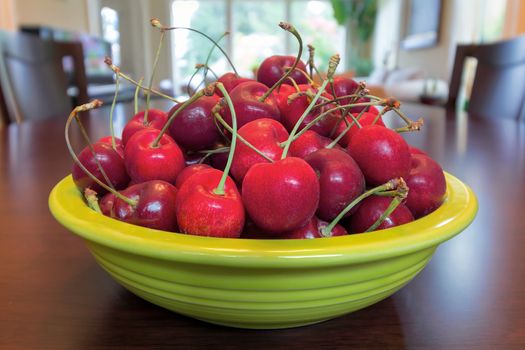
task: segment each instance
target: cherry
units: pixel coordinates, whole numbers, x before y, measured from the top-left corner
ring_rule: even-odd
[[[230,72],[227,73],[223,74],[217,81],[222,83],[227,92],[229,93],[238,85],[245,82],[256,81],[248,78],[240,77],[234,73]],[[216,91],[217,96],[223,97],[223,95],[220,91]]]
[[[125,164],[131,179],[137,183],[144,182],[150,180],[162,180],[174,184],[178,175],[185,165],[183,153],[175,142],[170,136],[163,134],[159,140],[158,145],[154,144],[161,132],[160,130],[154,129],[145,129],[134,134],[125,146]]]
[[[446,189],[446,180],[442,169],[439,164],[429,157],[421,154],[412,154],[411,167],[410,173],[406,181],[409,188],[410,188],[407,199],[406,204],[416,219],[417,218],[426,215],[438,208],[441,204],[445,195]]]
[[[416,154],[428,156],[428,154],[422,150],[414,146],[410,145],[409,146],[409,150],[412,156]]]
[[[287,140],[289,136],[284,126],[275,120],[265,118],[250,122],[239,129],[238,134],[254,146],[268,158],[271,160],[277,160],[281,158],[283,150],[281,147],[281,143]],[[242,143],[237,144],[231,170],[233,176],[239,183],[243,181],[245,175],[254,164],[269,162],[264,158],[246,145]]]
[[[354,80],[353,79],[339,76],[333,78],[333,90],[328,90],[332,93],[336,95],[333,97],[341,97],[354,94],[356,93],[359,87],[359,83]],[[354,98],[348,97],[343,99],[339,100],[339,105],[345,105],[350,103],[354,101]]]
[[[232,163],[238,137],[236,113],[229,95],[220,81],[216,86],[223,94],[232,115],[232,140],[227,162],[224,172],[214,169],[205,169],[197,172],[185,180],[181,187],[176,204],[176,214],[182,232],[196,235],[220,237],[239,237],[244,226],[245,214],[241,196],[234,183],[228,175]]]
[[[392,198],[374,195],[366,198],[362,201],[354,214],[350,217],[349,224],[351,232],[355,233],[359,233],[367,231],[381,216],[387,209],[393,200]],[[408,208],[404,204],[400,203],[394,211],[389,215],[385,219],[375,230],[379,230],[389,228],[413,221],[414,217]]]
[[[159,230],[171,231],[177,232],[177,225],[175,211],[175,205],[177,194],[177,189],[169,183],[159,180],[152,180],[131,186],[119,193],[135,203],[133,204],[118,197],[114,198],[113,206],[110,211],[111,217],[128,223]]]
[[[318,206],[320,189],[316,173],[309,164],[300,158],[290,157],[272,163],[259,163],[252,166],[247,172],[242,184],[242,198],[248,214],[255,224],[265,230],[278,233],[297,229],[305,225],[313,216]]]
[[[321,149],[308,155],[304,159],[315,171],[318,175],[320,186],[320,200],[316,215],[323,220],[332,220],[349,204],[361,194],[365,191],[365,180],[363,175],[356,162],[344,151],[336,149]],[[351,215],[351,211],[346,215]]]
[[[231,91],[230,95],[236,112],[238,117],[238,126],[240,128],[249,122],[257,119],[268,118],[280,121],[280,112],[277,106],[277,102],[274,94],[270,94],[263,102],[259,99],[269,90],[267,86],[258,82],[245,82],[238,85]],[[221,114],[226,122],[231,126],[231,114],[228,108],[225,105],[221,111]]]
[[[107,216],[111,216],[111,211],[113,207],[116,196],[113,193],[109,192],[104,195],[99,202],[99,206],[101,210],[102,214],[106,215]]]
[[[124,146],[121,139],[119,138],[114,138],[115,140],[116,147],[116,151],[122,155],[123,158],[123,156]],[[106,143],[112,145],[113,136],[105,136],[101,138],[96,142],[102,143]]]
[[[179,174],[177,177],[176,182],[175,184],[177,188],[181,188],[182,184],[190,177],[194,174],[203,170],[212,168],[211,167],[211,166],[207,164],[194,164],[184,168]]]
[[[306,225],[302,227],[285,233],[278,238],[283,239],[310,239],[319,238],[340,236],[344,236],[348,234],[344,227],[340,225],[336,225],[326,236],[321,231],[328,226],[327,222],[319,219],[315,216],[313,216]]]
[[[391,179],[401,177],[406,179],[410,171],[410,167],[411,157],[409,152],[408,145],[402,137],[394,131],[385,127],[377,125],[367,125],[358,130],[352,138],[348,147],[348,152],[357,163],[361,169],[368,185],[378,185],[386,182]]]
[[[305,159],[304,158],[310,154],[325,148],[332,143],[331,139],[320,135],[314,131],[308,130],[305,132],[292,142],[289,152],[291,156]],[[337,144],[335,147],[341,149]]]
[[[276,98],[278,108],[281,111],[287,108],[288,108],[288,97],[292,94],[298,92],[294,86],[283,84],[277,89],[276,90],[275,98]]]
[[[349,125],[352,124],[350,128],[339,141],[339,144],[343,147],[348,147],[349,142],[355,134],[359,129],[358,125],[354,121],[351,117],[346,117]],[[376,121],[375,125],[385,126],[385,125],[381,117],[376,120],[377,114],[375,114],[368,112],[364,112],[358,120],[360,126],[371,125]],[[347,129],[348,125],[344,122],[340,122],[337,127],[335,134],[335,137],[339,136],[342,133]],[[356,117],[360,114],[356,113],[353,113],[354,117]]]
[[[311,102],[311,98],[307,96],[298,96],[289,95],[290,98],[286,104],[281,104],[281,116],[283,124],[287,129],[289,131],[291,131]],[[310,130],[316,131],[318,133],[323,136],[328,136],[336,125],[340,117],[340,111],[335,111],[328,114],[311,126]],[[307,125],[323,112],[335,107],[335,105],[328,104],[318,108],[314,107],[301,122],[299,130],[303,129]],[[307,85],[299,85],[300,91],[305,92],[309,91],[313,95],[317,94],[318,90]],[[329,100],[333,100],[333,96],[325,92],[320,95]],[[320,104],[319,101],[316,106]]]
[[[115,150],[110,143],[98,141],[92,145],[92,150],[89,145],[83,149],[77,157],[84,167],[98,179],[107,185],[118,190],[123,189],[128,185],[130,178],[126,170],[123,155],[122,146],[118,147]],[[73,181],[82,193],[87,187],[99,194],[103,194],[107,192],[104,188],[97,183],[75,162],[72,172]],[[104,170],[103,174],[100,165]]]
[[[212,109],[220,99],[215,96],[203,96],[190,104],[173,119],[169,127],[169,132],[172,138],[176,141],[178,145],[187,150],[196,151],[210,148],[221,139],[221,135],[214,121],[212,114]],[[168,115],[173,115],[176,110],[180,108],[183,104],[177,104],[169,111]]]
[[[225,237],[234,238],[239,237],[244,225],[245,215],[240,193],[237,189],[235,183],[228,177],[225,183],[224,191],[224,195],[219,195],[214,192],[223,174],[224,173],[216,169],[205,169],[195,173],[184,182],[180,188],[176,203],[176,210],[177,220],[181,231],[184,233],[203,236]]]
[[[296,59],[294,56],[283,56],[275,55],[267,58],[261,63],[257,71],[257,80],[269,87],[272,87],[286,73],[286,69],[292,67]],[[289,78],[291,78],[298,84],[307,84],[307,79],[303,73],[299,70],[295,70],[290,73]],[[306,71],[306,66],[303,61],[299,61],[296,67],[304,72]],[[284,79],[283,84],[293,85],[292,84],[290,79]]]
[[[150,109],[148,112],[148,121],[145,123],[144,118],[145,111],[142,111],[136,114],[126,125],[123,130],[122,135],[122,142],[125,146],[133,134],[137,132],[146,128],[151,128],[161,130],[166,123],[168,118],[167,114],[163,111],[156,109]]]

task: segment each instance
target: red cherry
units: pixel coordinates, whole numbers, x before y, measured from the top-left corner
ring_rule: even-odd
[[[289,157],[274,163],[261,163],[253,165],[247,173],[242,184],[242,198],[250,218],[262,229],[278,233],[282,233],[302,227],[311,219],[317,208],[319,201],[319,182],[316,174],[310,165],[300,158]]]
[[[176,141],[178,145],[187,150],[193,151],[197,151],[210,148],[221,139],[221,135],[215,123],[211,110],[218,102],[220,98],[213,96],[202,96],[190,104],[174,118],[169,127],[169,132],[172,138]],[[171,116],[183,104],[181,103],[176,105],[169,111],[168,115]]]
[[[443,171],[439,164],[429,157],[421,154],[412,154],[411,168],[410,173],[406,181],[409,190],[406,205],[410,210],[416,219],[417,218],[426,215],[439,207],[443,200],[446,190],[446,182]]]
[[[123,155],[123,151],[124,149],[122,141],[120,138],[115,137],[115,143],[117,147],[117,152],[121,152],[122,150],[122,157]],[[105,136],[101,138],[96,142],[103,143],[107,143],[111,145],[112,145],[113,140],[112,136]]]
[[[348,147],[348,152],[357,163],[361,169],[365,177],[367,184],[374,186],[382,184],[391,179],[401,177],[406,179],[410,171],[411,158],[407,143],[399,134],[392,130],[378,125],[367,125],[355,133]]]
[[[324,137],[313,131],[309,130],[298,137],[290,146],[289,152],[290,156],[301,158],[305,158],[306,156],[326,147],[334,141],[329,138]],[[337,144],[335,147],[340,148]]]
[[[125,165],[131,178],[135,183],[139,183],[151,180],[162,180],[174,184],[179,173],[185,166],[184,155],[178,146],[172,138],[165,134],[163,134],[157,147],[151,146],[160,133],[158,129],[145,129],[134,134],[125,146]]]
[[[255,81],[255,80],[247,78],[240,77],[235,74],[231,72],[230,72],[223,74],[217,81],[223,83],[224,87],[228,93],[234,88],[238,85],[245,82]],[[217,88],[216,93],[219,97],[223,97],[222,93],[221,93]]]
[[[99,202],[99,206],[101,210],[102,214],[106,215],[107,216],[111,216],[111,211],[113,207],[116,196],[113,193],[109,192],[104,195]]]
[[[130,186],[120,193],[131,200],[137,202],[134,206],[119,198],[114,198],[114,203],[111,212],[111,217],[132,224],[154,229],[177,232],[177,225],[175,211],[175,203],[177,195],[177,189],[172,185],[166,182],[159,180],[153,180]]]
[[[274,91],[276,91],[275,96],[279,110],[281,111],[287,108],[288,102],[288,97],[292,94],[298,91],[296,89],[294,86],[284,84],[280,86],[278,86],[280,87]]]
[[[411,145],[409,145],[409,150],[412,156],[416,154],[428,156],[428,154],[420,149]]]
[[[281,118],[283,124],[290,133],[291,131],[311,102],[310,98],[306,96],[301,96],[292,99],[285,104],[281,102]],[[323,136],[328,136],[338,122],[340,113],[337,111],[326,115],[323,119],[318,121],[309,129],[318,133]],[[336,106],[333,103],[319,108],[313,108],[302,122],[299,130],[301,130],[314,119],[324,112]],[[315,95],[318,91],[317,89],[313,88],[309,85],[299,85],[301,92],[310,91]],[[329,99],[333,99],[333,96],[324,91],[321,96],[323,96]],[[323,100],[319,99],[316,104],[317,105],[323,102]],[[283,99],[284,95],[280,98]]]
[[[203,170],[207,169],[211,169],[211,166],[207,164],[194,164],[184,168],[179,174],[177,177],[176,182],[175,184],[177,188],[181,188],[182,184],[190,177],[194,174]]]
[[[316,213],[318,217],[324,220],[332,220],[348,205],[355,199],[365,191],[365,180],[363,175],[356,162],[346,152],[335,149],[321,149],[305,157],[305,161],[313,168],[318,175],[320,186],[320,202]],[[346,214],[350,215],[352,211]]]
[[[293,56],[283,56],[275,55],[267,58],[260,64],[257,73],[257,80],[269,87],[272,87],[282,76],[286,74],[286,68],[291,68],[297,58]],[[296,84],[307,84],[307,79],[304,74],[297,70],[294,70],[289,77],[295,80]],[[306,67],[303,61],[299,61],[296,68],[306,71]],[[290,80],[287,79],[282,83],[290,85],[292,84]]]
[[[356,233],[364,232],[378,220],[388,207],[393,199],[392,197],[377,196],[373,195],[364,199],[360,204],[355,213],[350,217],[349,224],[351,232]],[[380,230],[410,222],[414,220],[413,216],[409,209],[402,203],[378,226],[376,230]]]
[[[340,225],[336,225],[332,230],[328,236],[324,236],[321,232],[321,230],[328,226],[327,222],[319,219],[315,216],[313,216],[306,225],[298,229],[291,231],[287,232],[278,238],[285,239],[309,239],[340,236],[343,236],[348,234],[344,227]]]
[[[167,114],[163,111],[156,109],[148,109],[148,122],[144,125],[144,117],[145,111],[142,111],[136,114],[126,125],[123,130],[122,135],[122,142],[125,146],[130,138],[137,132],[146,128],[151,128],[161,130],[166,123],[168,118]]]
[[[235,184],[228,176],[225,186],[225,195],[219,195],[214,192],[223,174],[221,171],[214,169],[207,169],[195,173],[184,182],[179,191],[176,203],[176,210],[177,220],[181,231],[188,234],[204,236],[235,238],[239,237],[244,225],[245,215],[240,193],[237,189]]]
[[[272,119],[264,119],[254,120],[238,130],[238,134],[260,151],[272,160],[277,160],[281,158],[283,149],[281,148],[280,144],[288,139],[288,133],[282,124]],[[238,142],[236,148],[231,169],[231,173],[238,182],[242,182],[247,171],[255,164],[269,162],[242,142]]]
[[[107,182],[96,162],[100,163],[111,183],[117,190],[121,190],[129,184],[130,178],[126,170],[123,156],[122,145],[115,150],[110,143],[101,142],[97,142],[92,145],[96,155],[96,159],[88,145],[78,154],[78,158],[84,167],[94,175],[98,179],[107,185],[111,187]],[[93,180],[75,163],[72,170],[73,181],[82,194],[87,187],[101,195],[108,192]]]
[[[268,118],[280,121],[280,112],[277,106],[277,102],[275,97],[275,93],[270,94],[263,103],[259,99],[268,91],[268,87],[258,82],[244,82],[235,87],[230,93],[230,97],[233,103],[234,108],[236,112],[237,124],[239,128],[251,121],[263,118]],[[231,126],[231,113],[228,107],[224,106],[221,110],[221,114],[226,122]]]
[[[360,85],[354,80],[350,78],[342,77],[338,77],[334,77],[333,82],[335,97],[340,97],[354,94]],[[340,100],[339,102],[342,106],[348,104],[354,99],[350,97],[346,98]],[[333,90],[328,90],[331,92]]]
[[[340,140],[338,143],[343,147],[348,147],[349,142],[355,134],[359,129],[359,128],[355,122]],[[370,113],[368,112],[364,112],[359,119],[359,123],[361,126],[370,125],[375,121],[377,114]],[[347,124],[344,122],[340,122],[337,127],[336,132],[334,138],[340,135],[347,128]],[[375,125],[379,125],[384,127],[385,125],[381,117],[380,116]],[[346,120],[351,124],[353,121],[353,119],[347,115]],[[354,117],[358,117],[359,113],[353,113]]]

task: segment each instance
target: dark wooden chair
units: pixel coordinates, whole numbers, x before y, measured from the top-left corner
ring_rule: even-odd
[[[20,123],[25,120],[39,119],[53,117],[67,116],[72,108],[72,98],[67,94],[68,84],[68,78],[63,67],[63,57],[71,57],[74,65],[72,82],[76,89],[76,102],[80,104],[88,101],[87,86],[82,45],[78,43],[66,43],[43,40],[30,34],[0,32],[0,80],[2,96],[7,114],[7,121]]]
[[[525,121],[525,35],[516,38],[491,44],[471,45],[457,45],[455,59],[450,84],[448,106],[455,106],[460,88],[465,57],[475,57],[478,61],[467,112],[483,118],[510,118]]]

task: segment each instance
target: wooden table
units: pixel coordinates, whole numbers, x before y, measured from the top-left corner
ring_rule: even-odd
[[[422,116],[427,122],[422,132],[406,136],[411,143],[429,152],[445,169],[471,185],[480,200],[479,213],[473,224],[460,235],[441,246],[425,270],[394,296],[363,310],[317,325],[287,330],[265,331],[242,330],[211,325],[170,312],[141,300],[119,285],[97,265],[81,239],[71,234],[54,220],[48,210],[47,197],[53,185],[70,171],[72,162],[66,150],[63,135],[64,118],[12,126],[0,132],[0,349],[179,348],[233,349],[260,348],[312,349],[329,348],[422,348],[525,349],[525,125],[508,120],[494,121],[481,120],[434,107],[407,105],[404,110],[413,117]],[[94,139],[107,133],[107,109],[101,109],[87,118],[87,127]],[[117,108],[118,131],[132,112],[129,104]],[[77,131],[73,134],[76,150],[83,146]]]

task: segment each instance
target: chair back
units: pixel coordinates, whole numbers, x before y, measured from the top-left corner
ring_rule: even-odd
[[[489,118],[509,118],[521,120],[525,120],[525,35],[509,40],[491,44],[471,45],[461,45],[457,46],[450,87],[448,105],[455,105],[459,91],[465,58],[470,57],[476,58],[478,62],[468,106],[468,112],[480,117]]]
[[[68,80],[63,67],[63,57],[72,56],[75,67],[75,72],[73,80],[78,84],[77,93],[78,101],[84,103],[88,99],[82,48],[79,43],[62,43],[44,40],[29,34],[0,32],[0,84],[9,121],[19,123],[25,120],[43,119],[43,118],[67,116],[72,107],[72,101],[67,92],[68,86]]]

